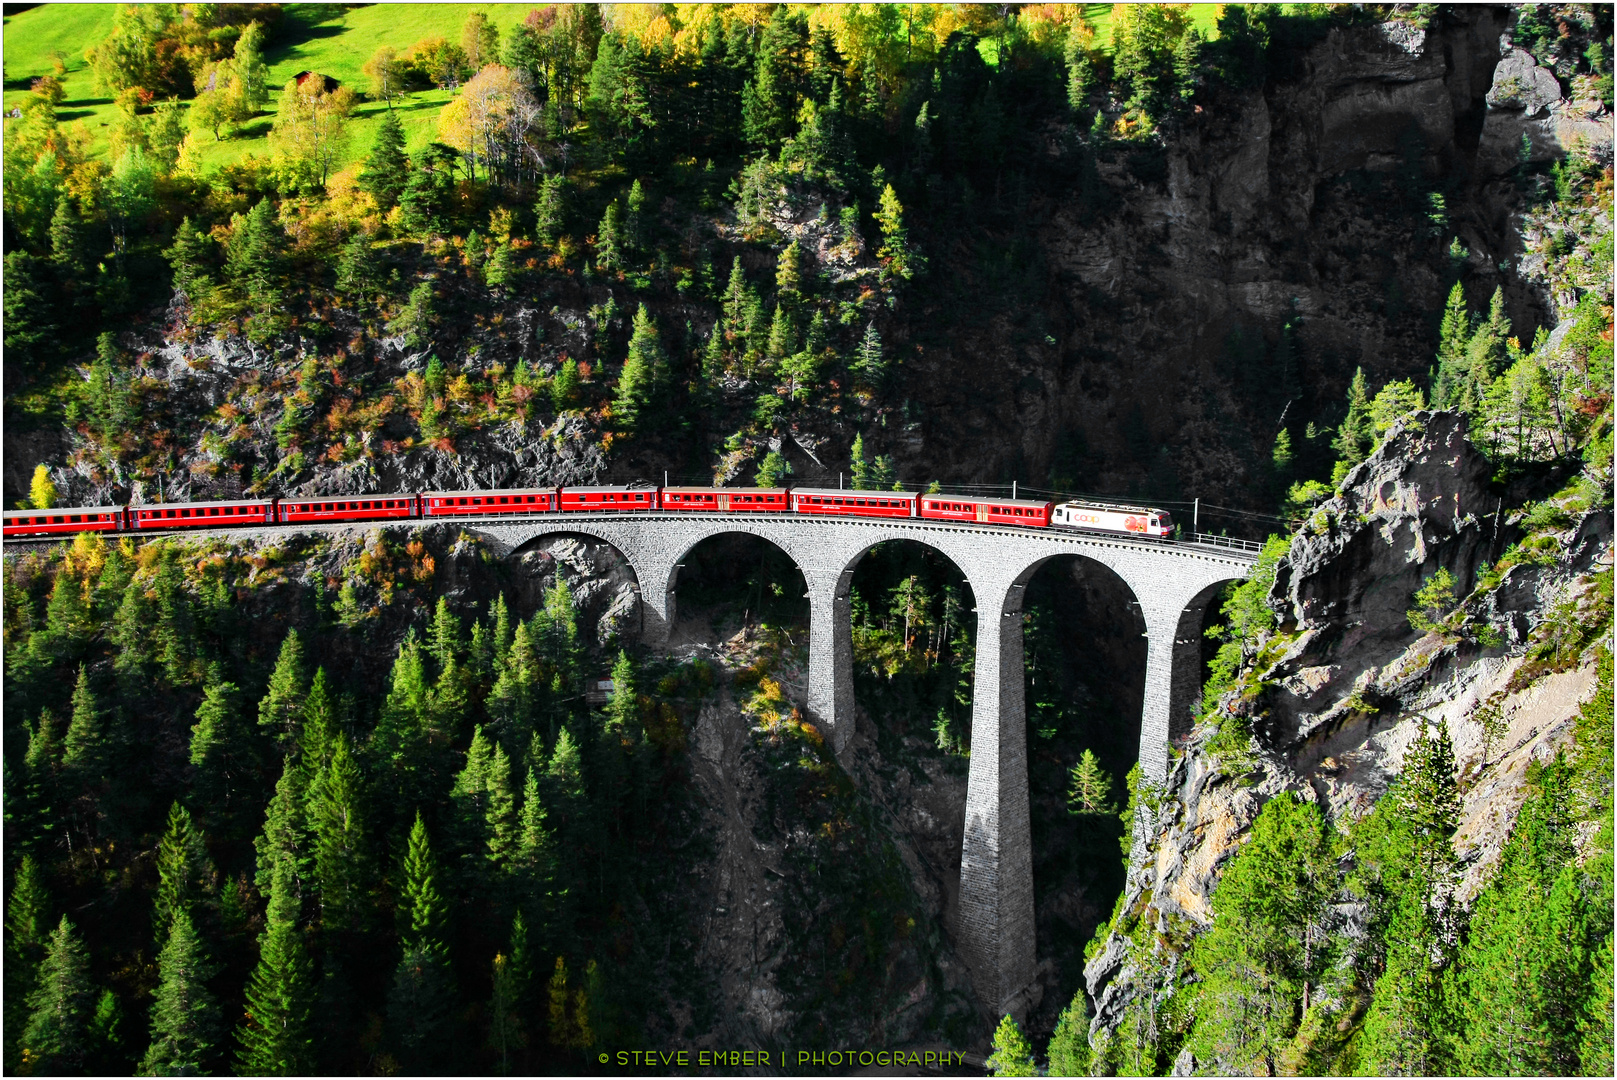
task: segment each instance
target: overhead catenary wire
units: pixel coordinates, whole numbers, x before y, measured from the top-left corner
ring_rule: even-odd
[[[1195,505],[1193,500],[1157,498],[1110,493],[1048,489],[1023,485],[1014,482],[1005,484],[991,483],[940,483],[941,492],[971,495],[1010,496],[1025,498],[1041,496],[1055,500],[1079,500],[1189,510]],[[1215,514],[1284,525],[1286,520],[1278,516],[1201,501],[1200,508]],[[717,486],[711,473],[666,474],[663,485],[711,487]],[[791,476],[785,481],[793,487],[836,487],[831,474]],[[931,484],[898,481],[902,490],[925,491]],[[737,483],[737,487],[752,486]]]

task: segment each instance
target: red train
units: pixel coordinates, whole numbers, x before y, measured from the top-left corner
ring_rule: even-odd
[[[1172,535],[1171,514],[1162,510],[1106,504],[985,498],[935,493],[805,488],[738,488],[589,486],[360,496],[280,498],[196,503],[6,511],[3,516],[4,537],[35,537],[86,532],[147,532],[240,526],[554,513],[644,512],[691,513],[790,513],[827,518],[913,518],[1033,528],[1053,528],[1127,535],[1162,540]]]

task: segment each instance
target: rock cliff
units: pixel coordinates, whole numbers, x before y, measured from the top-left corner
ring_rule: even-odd
[[[1270,601],[1281,622],[1258,650],[1247,692],[1228,695],[1222,707],[1249,719],[1253,733],[1247,753],[1215,752],[1209,728],[1200,728],[1171,769],[1155,819],[1137,835],[1118,917],[1085,969],[1097,1010],[1093,1034],[1107,1039],[1130,1001],[1171,984],[1185,946],[1211,923],[1210,896],[1264,803],[1283,791],[1318,804],[1341,828],[1368,811],[1398,775],[1404,753],[1423,723],[1442,723],[1453,742],[1462,806],[1455,846],[1464,874],[1457,894],[1468,903],[1496,862],[1523,797],[1526,768],[1568,746],[1578,709],[1595,688],[1594,665],[1576,626],[1609,623],[1613,520],[1610,509],[1512,512],[1512,493],[1490,488],[1486,461],[1466,440],[1464,421],[1453,414],[1421,412],[1403,422],[1294,536],[1277,570]],[[1443,569],[1453,573],[1458,603],[1434,632],[1412,629],[1413,593]],[[1125,931],[1139,924],[1155,928],[1158,947],[1148,962]]]

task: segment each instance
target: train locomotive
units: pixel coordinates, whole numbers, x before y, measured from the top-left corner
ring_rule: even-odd
[[[1091,532],[1167,542],[1174,528],[1170,513],[1159,509],[1078,501],[1059,503],[926,492],[799,488],[716,488],[625,485],[558,487],[349,496],[314,496],[226,501],[4,511],[4,538],[36,538],[85,532],[146,533],[239,527],[448,518],[473,518],[559,513],[750,513],[791,514],[817,518],[918,518],[936,521]]]

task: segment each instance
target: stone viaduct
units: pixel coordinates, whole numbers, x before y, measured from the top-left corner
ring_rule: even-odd
[[[808,710],[839,755],[847,748],[854,724],[850,590],[855,568],[866,552],[882,541],[909,540],[931,547],[951,559],[968,580],[977,606],[976,662],[957,939],[983,1003],[999,1012],[1012,1011],[1033,980],[1036,963],[1030,819],[1026,752],[1022,604],[1024,589],[1040,566],[1053,557],[1074,555],[1108,568],[1131,590],[1146,625],[1147,664],[1139,759],[1147,777],[1160,781],[1166,773],[1170,737],[1190,725],[1190,704],[1200,692],[1200,630],[1204,607],[1223,583],[1245,576],[1256,557],[1248,552],[1199,544],[1165,545],[1119,537],[911,519],[815,520],[793,516],[695,515],[653,512],[433,519],[482,535],[507,555],[545,535],[578,534],[610,544],[627,560],[640,590],[643,640],[654,647],[665,645],[674,622],[681,560],[705,539],[725,534],[751,534],[772,543],[793,559],[806,580],[811,613]],[[213,535],[268,535],[286,531],[331,532],[426,524],[418,521],[230,529]]]
[[[856,565],[880,541],[909,540],[931,547],[952,560],[968,579],[977,605],[976,661],[958,940],[984,1004],[1007,1011],[1034,979],[1035,959],[1032,859],[1026,752],[1022,604],[1024,588],[1041,565],[1055,556],[1076,555],[1110,569],[1131,590],[1147,626],[1147,667],[1139,758],[1145,775],[1159,781],[1165,776],[1170,737],[1189,725],[1191,703],[1200,691],[1200,631],[1204,607],[1223,583],[1245,576],[1255,557],[1244,552],[1193,544],[1166,545],[1094,535],[906,519],[822,521],[794,517],[655,514],[574,514],[490,520],[451,519],[511,552],[543,536],[565,533],[591,537],[613,546],[629,564],[640,587],[643,639],[652,646],[664,645],[675,620],[680,561],[705,539],[728,533],[751,534],[774,544],[795,562],[806,580],[810,607],[809,712],[839,755],[847,746],[854,726],[850,588]]]

